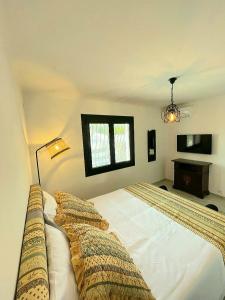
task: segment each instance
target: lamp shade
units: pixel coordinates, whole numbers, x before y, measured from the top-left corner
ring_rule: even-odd
[[[174,103],[167,106],[166,111],[162,112],[162,119],[163,119],[165,123],[169,123],[180,122],[181,115],[180,114],[179,108]]]
[[[169,123],[180,122],[181,116],[179,108],[174,102],[173,97],[173,86],[175,82],[177,79],[177,77],[173,77],[169,79],[169,81],[171,84],[171,104],[169,104],[166,108],[164,112],[162,112],[162,118],[165,123]]]
[[[51,159],[52,159],[58,155],[71,148],[65,143],[65,141],[61,138],[56,138],[47,144],[46,147],[50,155]]]

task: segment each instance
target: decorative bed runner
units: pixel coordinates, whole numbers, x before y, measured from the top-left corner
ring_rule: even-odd
[[[25,228],[22,245],[21,259],[20,261],[18,279],[17,283],[15,299],[18,300],[37,300],[35,299],[44,300],[49,300],[49,287],[48,278],[47,261],[45,237],[45,231],[43,213],[42,195],[42,191],[39,185],[32,185],[30,191],[28,203],[26,220],[25,224]]]
[[[125,190],[127,191],[148,203],[148,204],[169,217],[178,223],[189,229],[214,245],[220,250],[223,256],[224,261],[225,263],[225,215],[219,213],[205,207],[201,205],[169,192],[147,183],[141,183],[126,187]]]

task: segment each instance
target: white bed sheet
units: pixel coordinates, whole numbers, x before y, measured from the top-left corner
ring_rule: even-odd
[[[139,268],[146,282],[151,289],[157,300],[222,300],[225,295],[225,269],[221,252],[215,246],[169,218],[158,211],[124,190],[122,189],[89,200],[94,203],[96,208],[110,223],[110,230],[115,232],[123,243]]]

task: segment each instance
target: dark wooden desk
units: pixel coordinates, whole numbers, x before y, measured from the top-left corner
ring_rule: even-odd
[[[209,166],[212,164],[209,162],[205,162],[192,160],[182,159],[176,159],[172,160],[174,163],[174,183],[173,187],[176,189],[179,189],[194,195],[200,198],[204,198],[204,196],[209,194],[208,186],[209,180]]]

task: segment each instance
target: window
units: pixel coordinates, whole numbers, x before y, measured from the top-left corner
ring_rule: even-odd
[[[135,165],[134,152],[134,118],[126,116],[89,115],[83,114],[81,115],[83,138],[85,168],[86,176],[90,176],[110,171]]]

